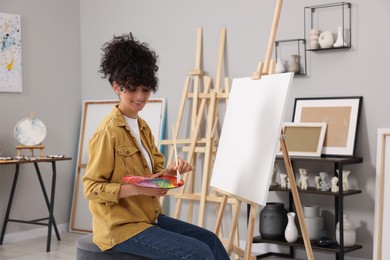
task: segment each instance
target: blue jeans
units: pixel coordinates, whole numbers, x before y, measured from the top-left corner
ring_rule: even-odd
[[[153,226],[123,242],[114,246],[111,250],[118,252],[126,252],[146,257],[146,258],[164,260],[162,259],[173,260],[177,259],[202,260],[221,260],[230,259],[224,247],[218,237],[212,232],[208,230],[186,222],[162,215],[160,215],[156,224]]]

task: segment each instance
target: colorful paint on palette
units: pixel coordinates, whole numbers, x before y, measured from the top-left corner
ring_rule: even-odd
[[[184,185],[184,181],[182,180],[178,185],[176,178],[176,176],[163,176],[158,178],[154,178],[139,176],[125,176],[121,179],[127,183],[133,184],[139,186],[153,188],[162,188],[169,189],[176,188],[180,187]]]

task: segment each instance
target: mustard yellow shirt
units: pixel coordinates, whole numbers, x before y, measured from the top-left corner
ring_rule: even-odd
[[[121,178],[126,175],[133,175],[142,176],[150,174],[150,170],[138,144],[119,109],[115,106],[110,114],[105,118],[89,141],[88,152],[89,157],[85,175],[83,179],[85,197],[89,200],[89,208],[93,216],[93,227],[94,241],[101,250],[107,250],[150,227],[162,211],[158,197],[141,195],[127,197],[119,199],[120,186],[124,183]],[[141,141],[150,156],[152,164],[152,174],[164,170],[164,156],[157,148],[150,128],[144,120],[138,117]]]

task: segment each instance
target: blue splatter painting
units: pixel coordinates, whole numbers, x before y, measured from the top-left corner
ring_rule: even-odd
[[[0,13],[0,92],[22,92],[22,61],[21,38],[21,16],[19,15],[3,13]]]

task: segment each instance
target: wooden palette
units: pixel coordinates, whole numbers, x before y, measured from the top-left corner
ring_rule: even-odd
[[[141,176],[125,176],[121,179],[127,183],[132,184],[143,187],[154,188],[158,188],[171,189],[180,187],[184,185],[184,181],[182,179],[180,183],[177,183],[177,179],[176,176],[164,176],[156,178],[153,178]]]

